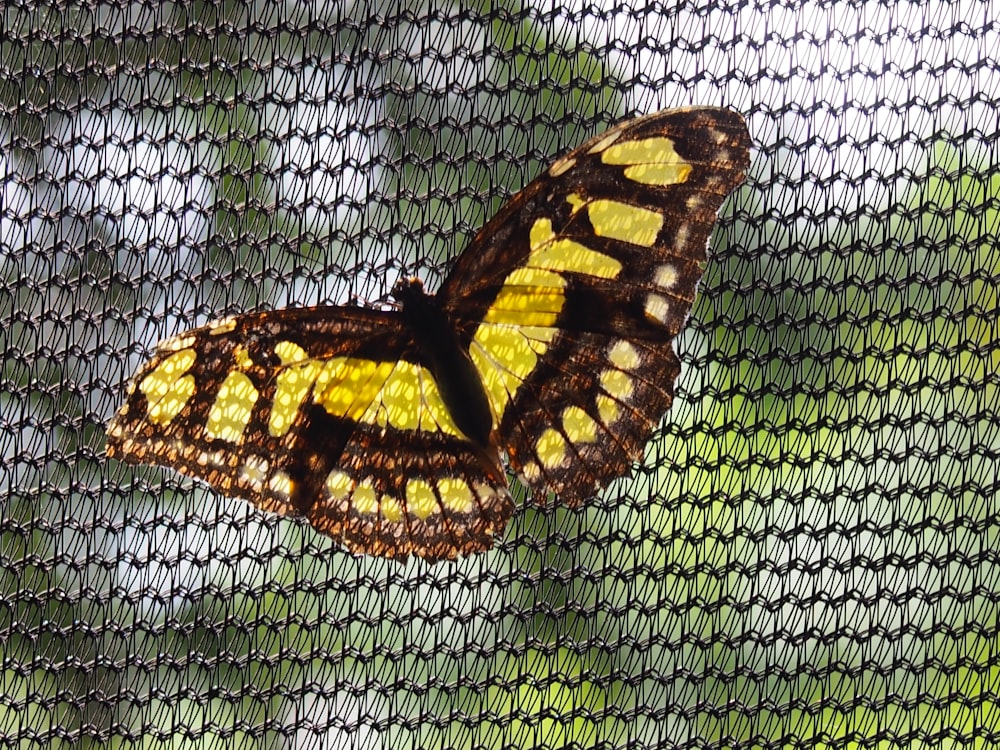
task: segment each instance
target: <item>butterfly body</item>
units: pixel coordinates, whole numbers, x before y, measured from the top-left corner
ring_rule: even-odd
[[[190,331],[162,342],[131,382],[125,403],[108,428],[108,456],[169,466],[203,480],[226,495],[248,498],[265,510],[303,517],[353,551],[398,558],[449,559],[490,548],[514,509],[500,455],[535,496],[577,505],[629,470],[671,402],[679,364],[671,344],[687,317],[704,264],[707,240],[723,198],[742,180],[749,161],[749,136],[740,116],[726,109],[696,108],[661,112],[621,124],[565,155],[511,200],[459,256],[436,296],[426,293],[418,280],[403,280],[393,288],[399,309],[383,311],[354,307],[318,307],[250,313]]]
[[[443,400],[464,436],[483,448],[488,448],[493,427],[493,419],[488,399],[477,371],[468,352],[467,341],[464,346],[458,336],[455,327],[440,308],[435,295],[427,295],[420,279],[408,279],[398,283],[392,294],[400,304],[400,315],[416,343],[422,361],[436,381]]]

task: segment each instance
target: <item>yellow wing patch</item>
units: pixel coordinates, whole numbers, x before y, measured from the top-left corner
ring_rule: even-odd
[[[251,416],[259,394],[249,377],[241,371],[231,371],[223,382],[208,414],[205,430],[208,437],[234,443],[240,442]]]
[[[418,507],[411,503],[411,493],[407,490],[407,504],[405,508],[398,500],[390,495],[379,492],[370,479],[354,480],[349,474],[337,468],[327,477],[326,486],[332,500],[339,502],[349,501],[354,512],[360,515],[369,517],[380,516],[390,523],[398,523],[404,520],[408,511],[418,517],[426,517],[435,509],[429,505]],[[411,482],[421,482],[424,480],[411,480]],[[434,491],[428,486],[432,496]]]
[[[623,339],[617,341],[612,344],[608,352],[609,361],[621,370],[631,370],[637,367],[641,361],[640,356],[634,345],[628,341]]]
[[[676,152],[673,140],[665,137],[652,137],[646,139],[615,142],[601,152],[602,163],[612,165],[625,166],[624,174],[626,178],[643,184],[661,186],[675,185],[687,181],[692,171],[692,166]]]
[[[276,390],[272,401],[268,424],[269,432],[272,436],[279,437],[284,436],[291,429],[295,418],[324,366],[322,362],[308,359],[307,354],[303,348],[291,342],[281,341],[273,349],[283,365],[276,379]]]
[[[470,348],[470,355],[479,373],[494,415],[494,426],[524,380],[537,366],[538,361],[558,334],[558,329],[554,327],[528,326],[513,327],[509,325],[483,324],[478,328]]]
[[[317,402],[332,416],[345,417],[354,421],[405,430],[441,431],[456,437],[463,437],[443,400],[433,377],[422,367],[406,361],[380,362],[365,359],[340,357],[330,361],[324,365],[317,378],[315,388]]]
[[[563,272],[575,272],[608,279],[616,278],[622,268],[621,263],[613,257],[594,251],[575,241],[558,237],[553,230],[551,219],[543,218],[536,221],[532,227],[530,234],[531,251],[524,266]]]
[[[603,424],[610,425],[614,423],[618,418],[620,414],[620,407],[618,401],[602,393],[597,395],[595,399],[595,403],[597,407],[599,416]]]
[[[574,192],[567,199],[575,212],[585,207],[596,235],[647,247],[653,246],[664,224],[664,217],[660,212],[618,201],[602,199],[587,201]]]
[[[371,360],[346,357],[336,357],[325,362],[317,377],[317,381],[314,387],[315,399],[329,414],[359,422],[375,401],[378,395],[395,366],[395,362],[385,361],[378,362]]]
[[[524,268],[512,273],[488,310],[483,320],[484,324],[497,324],[523,326],[554,326],[565,300],[563,289],[566,283],[561,276],[550,271],[532,268]]]
[[[558,431],[552,428],[547,428],[538,439],[535,448],[537,455],[543,466],[549,469],[554,469],[560,466],[566,458],[567,446],[565,439]]]
[[[437,508],[437,499],[434,493],[434,489],[428,481],[423,479],[409,479],[406,485],[406,497],[408,510],[421,520],[428,518]]]
[[[440,431],[455,437],[463,437],[442,398],[435,381],[426,369],[405,361],[398,361],[390,371],[376,396],[362,415],[360,421],[405,430]]]
[[[567,437],[574,443],[593,443],[597,438],[598,425],[588,413],[578,406],[570,406],[563,411],[561,417],[562,426]]]
[[[377,490],[370,482],[362,481],[357,483],[353,491],[352,505],[353,510],[361,515],[368,516],[376,514],[378,510],[378,497]]]
[[[161,425],[169,424],[182,410],[195,391],[194,377],[187,374],[196,361],[195,349],[183,349],[167,357],[151,372],[139,382],[138,388],[146,396],[146,410],[149,421]]]
[[[608,279],[615,278],[622,269],[621,262],[611,256],[597,252],[577,242],[560,237],[554,232],[550,218],[539,218],[533,224],[530,233],[530,252],[523,264],[509,273],[475,333],[468,351],[479,373],[491,407],[496,425],[523,382],[535,368],[559,332],[556,323],[565,303],[566,281],[561,272],[572,272]]]
[[[325,484],[327,492],[336,501],[342,501],[348,498],[354,486],[354,482],[349,474],[339,469],[335,469],[328,474]]]
[[[378,362],[362,358],[338,357],[325,361],[308,359],[305,351],[293,342],[281,341],[273,349],[284,366],[277,378],[277,386],[269,418],[269,430],[272,435],[281,436],[289,431],[297,414],[311,391],[315,401],[334,417],[342,417],[358,422],[405,430],[441,431],[456,437],[462,436],[440,394],[435,380],[423,367],[403,360]]]
[[[474,499],[472,489],[464,479],[457,477],[444,477],[438,481],[438,490],[440,494],[442,503],[447,509],[459,514],[466,514],[472,511]]]
[[[633,389],[633,385],[631,377],[626,373],[619,370],[608,369],[601,373],[599,380],[602,389],[611,396],[620,400],[626,400],[631,396]]]

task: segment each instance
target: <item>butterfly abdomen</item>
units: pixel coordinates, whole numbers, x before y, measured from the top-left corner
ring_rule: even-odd
[[[398,282],[392,293],[401,305],[401,315],[405,324],[411,331],[424,363],[435,378],[439,391],[457,426],[463,434],[482,448],[488,448],[493,427],[493,415],[480,377],[466,349],[461,346],[454,327],[439,308],[434,297],[426,293],[418,278]]]

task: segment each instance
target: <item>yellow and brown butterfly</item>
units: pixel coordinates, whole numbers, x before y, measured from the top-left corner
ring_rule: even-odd
[[[553,492],[564,503],[575,506],[627,472],[671,402],[679,364],[671,346],[690,309],[705,262],[707,242],[723,199],[744,179],[751,141],[742,117],[726,109],[692,108],[661,112],[620,124],[561,158],[513,198],[460,255],[436,296],[426,294],[418,280],[401,281],[393,290],[399,308],[387,311],[340,306],[288,309],[241,315],[166,339],[133,379],[125,403],[108,427],[107,456],[167,466],[204,481],[223,494],[248,499],[263,510],[303,517],[352,551],[395,558],[449,559],[490,548],[514,510],[501,457],[537,498]]]

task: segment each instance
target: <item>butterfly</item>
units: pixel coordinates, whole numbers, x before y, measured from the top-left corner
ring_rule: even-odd
[[[619,124],[560,158],[508,202],[459,255],[437,294],[428,294],[417,279],[403,279],[393,288],[396,309],[378,310],[355,306],[323,306],[242,314],[162,340],[128,386],[125,402],[108,426],[107,456],[164,466],[204,481],[223,495],[247,498],[265,511],[303,518],[353,552],[403,560],[412,555],[436,562],[490,549],[514,511],[504,462],[536,498],[576,505],[627,473],[671,403],[680,363],[671,346],[690,310],[706,259],[707,242],[723,199],[742,182],[749,163],[750,136],[740,114],[719,107],[666,110]]]

